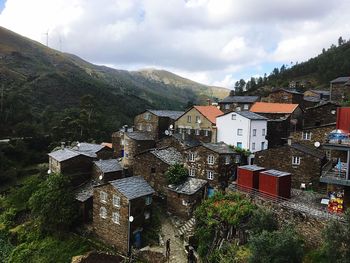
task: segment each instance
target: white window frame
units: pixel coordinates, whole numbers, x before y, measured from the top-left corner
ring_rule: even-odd
[[[200,134],[200,129],[196,129],[195,131],[195,135],[199,136]]]
[[[151,114],[148,112],[147,111],[144,115],[144,119],[146,120],[150,120],[151,118]]]
[[[103,203],[107,203],[108,196],[106,192],[102,191],[100,191],[100,202]]]
[[[264,150],[265,148],[265,142],[261,142],[261,150]]]
[[[249,104],[244,104],[243,108],[244,110],[248,110],[249,108]]]
[[[229,110],[230,108],[230,104],[225,104],[224,107],[224,109]]]
[[[205,136],[209,136],[209,130],[204,130],[204,134]]]
[[[226,155],[225,158],[225,164],[227,165],[231,163],[231,156],[230,155]]]
[[[113,205],[114,207],[118,207],[119,209],[120,205],[120,201],[121,201],[120,197],[114,194],[113,197]]]
[[[188,158],[190,163],[191,162],[195,162],[195,153],[191,152],[190,151]]]
[[[191,115],[188,115],[187,118],[187,123],[191,123],[192,120]]]
[[[252,150],[255,150],[256,148],[255,142],[253,142],[252,145]]]
[[[310,141],[311,139],[312,133],[307,131],[305,133],[303,130],[302,135],[302,140],[306,140]]]
[[[236,107],[236,111],[241,111],[241,107]]]
[[[152,196],[146,196],[145,199],[145,205],[147,205],[147,206],[152,204]]]
[[[301,162],[301,158],[298,156],[292,156],[292,165],[300,165]]]
[[[152,131],[152,125],[148,124],[150,125],[147,125],[147,131],[150,132]]]
[[[99,214],[101,218],[106,219],[107,217],[107,209],[106,208],[102,206],[101,208],[100,206],[100,209]]]
[[[214,155],[210,154],[210,156],[209,154],[207,158],[207,162],[209,165],[213,165],[215,163],[215,159]]]
[[[196,116],[196,121],[194,122],[199,123],[200,123],[201,118],[199,117],[201,116]]]
[[[266,136],[266,129],[262,129],[262,136]]]
[[[191,129],[189,128],[187,128],[187,134],[190,135],[191,135]]]
[[[253,129],[252,132],[252,136],[254,136],[254,138],[257,134],[257,129]]]
[[[241,142],[237,142],[236,145],[237,148],[243,149],[243,143]],[[241,147],[238,146],[240,143]]]
[[[195,168],[190,168],[189,171],[189,176],[191,177],[195,177],[196,172]]]
[[[112,221],[116,224],[120,224],[120,213],[116,211],[117,212],[113,212],[112,215]]]
[[[237,134],[238,136],[242,136],[243,134],[243,129],[237,129]]]
[[[212,171],[207,171],[207,179],[210,180],[214,180],[214,172]]]
[[[231,116],[231,120],[236,120],[236,116],[238,116],[236,114],[232,114]]]

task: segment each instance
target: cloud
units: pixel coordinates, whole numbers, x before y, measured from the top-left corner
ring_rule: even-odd
[[[306,0],[270,0],[266,1],[252,0],[241,1],[237,0],[136,0],[132,1],[118,0],[34,0],[30,1],[16,0],[7,0],[5,7],[0,16],[0,25],[45,44],[47,29],[49,33],[49,45],[54,48],[80,56],[88,61],[132,70],[150,66],[174,71],[207,84],[219,84],[230,88],[235,80],[271,70],[263,65],[274,63],[278,67],[291,61],[303,61],[318,54],[323,47],[327,48],[341,35],[346,39],[350,38],[349,21],[346,15],[350,10],[350,2],[346,0],[332,1]]]

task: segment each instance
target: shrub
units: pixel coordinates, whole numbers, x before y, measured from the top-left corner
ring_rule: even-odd
[[[166,172],[167,181],[169,184],[173,184],[175,185],[180,184],[184,182],[188,176],[188,172],[186,168],[184,168],[184,166],[180,164],[175,164],[171,166],[170,166]]]

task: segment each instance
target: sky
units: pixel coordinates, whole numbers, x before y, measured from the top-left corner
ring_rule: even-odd
[[[350,39],[350,0],[331,1],[327,0],[165,0],[7,0],[0,0],[0,25],[44,44],[48,33],[49,47],[75,54],[90,62],[120,69],[135,70],[146,68],[164,69],[201,83],[232,88],[237,80],[270,73],[274,67],[279,67],[283,64],[290,66],[297,62],[302,62],[320,53],[323,48],[327,48],[341,36],[346,40]]]

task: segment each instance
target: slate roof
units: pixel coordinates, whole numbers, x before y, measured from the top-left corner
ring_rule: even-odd
[[[286,113],[290,114],[294,112],[295,110],[299,105],[297,104],[274,103],[261,102],[257,102],[253,104],[250,110],[251,112],[262,113],[282,113],[286,114]]]
[[[94,180],[91,181],[79,187],[75,192],[75,199],[81,202],[85,202],[87,200],[91,197],[93,196],[93,188],[96,186],[100,185],[100,183]]]
[[[321,100],[322,99],[312,96],[304,96],[304,98],[302,98],[306,101],[313,102],[320,102]]]
[[[270,92],[272,93],[282,91],[284,91],[288,93],[300,95],[304,94],[297,91],[295,89],[291,89],[277,88],[279,89],[275,89]]]
[[[324,95],[325,96],[329,96],[330,95],[330,91],[326,90],[310,90],[310,91],[315,93]]]
[[[344,83],[348,82],[350,80],[350,76],[346,77],[339,77],[335,79],[334,79],[331,81],[329,82],[333,84]]]
[[[169,117],[171,119],[175,120],[179,118],[179,117],[185,113],[184,111],[179,111],[163,110],[150,110],[150,109],[146,111],[148,111],[155,115],[159,117]]]
[[[238,114],[242,116],[251,120],[267,120],[269,119],[265,117],[260,115],[253,112],[247,111],[240,111],[235,113]]]
[[[170,165],[173,165],[177,163],[183,163],[183,160],[182,155],[177,149],[173,147],[168,147],[170,148],[159,149],[155,149],[150,151],[150,153],[151,153],[164,162]]]
[[[192,147],[197,146],[201,144],[199,140],[196,140],[191,138],[186,135],[188,134],[183,134],[185,135],[185,139],[182,138],[182,134],[176,133],[171,135],[173,136],[171,137],[173,137],[177,140],[184,144],[184,145],[188,147]]]
[[[96,153],[97,153],[101,150],[106,147],[106,146],[99,144],[95,144],[82,142],[77,144],[79,145],[75,145],[77,146],[72,147],[72,149],[83,154],[87,155],[91,157],[95,157],[97,156]]]
[[[215,106],[194,106],[195,110],[196,109],[211,122],[211,123],[216,124],[216,117],[223,114],[224,113]]]
[[[151,186],[140,176],[132,176],[130,177],[129,177],[112,181],[109,182],[112,186],[120,192],[129,200],[135,199],[144,196],[150,195],[154,193],[156,193],[155,192]]]
[[[202,143],[203,146],[217,153],[222,154],[232,154],[237,153],[230,147],[226,143],[220,142],[218,143]]]
[[[118,161],[117,159],[110,159],[108,160],[104,160],[94,161],[94,164],[102,171],[100,172],[106,173],[120,171],[123,169],[121,165]]]
[[[183,183],[177,186],[173,187],[169,187],[169,189],[178,193],[183,194],[190,195],[194,194],[207,184],[207,182],[206,180],[190,177],[188,177],[186,181]]]
[[[326,101],[323,103],[319,104],[315,106],[306,108],[306,110],[314,108],[316,108],[328,105],[329,104],[333,104],[331,105],[337,106],[339,107],[340,105],[338,103],[330,101]]]
[[[138,131],[135,131],[131,132],[127,132],[126,134],[129,138],[139,141],[145,141],[154,140],[152,134],[148,132]]]
[[[293,148],[304,153],[315,157],[319,159],[323,159],[325,156],[325,155],[322,151],[316,150],[318,149],[313,148],[297,143],[292,143],[291,146]]]
[[[67,148],[63,148],[65,149],[60,149],[50,153],[48,155],[58,161],[61,162],[75,157],[81,155],[81,153],[75,151]]]
[[[222,100],[218,103],[253,103],[259,100],[261,98],[258,96],[227,96]]]

